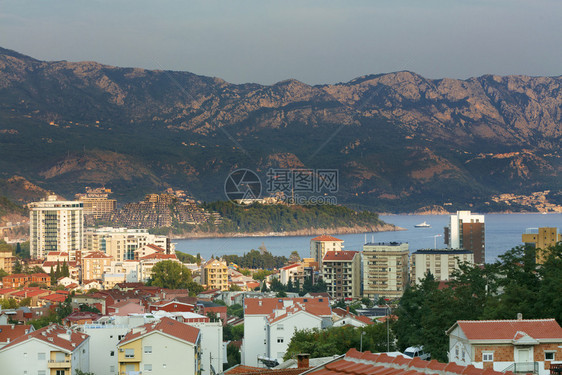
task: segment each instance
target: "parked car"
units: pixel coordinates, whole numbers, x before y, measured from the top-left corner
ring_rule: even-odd
[[[425,353],[423,349],[423,346],[419,346],[417,347],[409,347],[404,351],[404,355],[409,356],[407,357],[413,358],[418,357],[423,360],[430,360],[431,356],[430,353]]]

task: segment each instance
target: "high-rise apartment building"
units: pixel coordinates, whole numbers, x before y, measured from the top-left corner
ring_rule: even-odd
[[[357,251],[328,251],[324,257],[322,264],[323,265],[322,272],[323,281],[327,284],[327,291],[333,299],[360,298],[361,286],[361,254]]]
[[[527,245],[531,245],[537,249],[544,250],[537,252],[537,263],[543,263],[546,258],[546,253],[543,251],[546,250],[550,247],[555,246],[558,242],[562,241],[562,235],[556,227],[542,227],[540,228],[528,228],[524,234],[522,234],[522,241]]]
[[[59,201],[56,196],[51,195],[45,201],[29,203],[30,215],[30,252],[32,257],[41,259],[45,257],[48,252],[55,251],[64,252],[69,254],[69,260],[76,260],[76,251],[81,250],[83,246],[84,225],[83,218],[83,203],[76,201]]]
[[[322,235],[311,239],[310,244],[310,255],[321,267],[322,260],[325,255],[328,251],[333,251],[337,252],[342,250],[343,246],[342,245],[344,241],[335,237],[327,235]]]
[[[411,281],[416,284],[420,284],[420,281],[425,277],[427,273],[431,273],[437,281],[448,281],[451,277],[453,272],[459,268],[459,262],[474,263],[474,256],[472,252],[467,250],[435,249],[418,250],[412,254],[411,265]]]
[[[444,240],[449,249],[462,249],[474,252],[474,263],[481,264],[485,263],[485,224],[484,215],[475,215],[468,211],[458,211],[455,215],[450,216],[449,226],[444,228]]]
[[[89,228],[85,234],[85,248],[87,252],[100,251],[110,256],[116,261],[134,260],[136,255],[135,251],[149,244],[153,244],[165,250],[166,255],[175,253],[175,244],[171,243],[168,237],[161,235],[155,235],[151,234],[145,229],[133,229],[105,227],[103,228]]]
[[[109,194],[112,193],[111,189],[101,188],[97,188],[93,189],[86,186],[86,194],[76,194],[75,196],[76,200],[83,203],[84,215],[91,215],[93,218],[98,219],[104,215],[114,211],[116,207],[116,199],[109,199]]]
[[[409,281],[409,247],[408,243],[393,242],[387,243],[368,243],[363,246],[363,296],[370,298],[388,298],[392,299],[401,297]]]

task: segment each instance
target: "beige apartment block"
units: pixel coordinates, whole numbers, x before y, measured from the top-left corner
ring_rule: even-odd
[[[102,280],[103,274],[106,267],[110,266],[112,261],[112,257],[102,252],[98,251],[94,251],[83,255],[82,260],[82,280]]]
[[[327,235],[322,235],[311,239],[310,244],[310,255],[321,267],[322,260],[328,251],[333,251],[337,252],[343,250],[343,240]]]
[[[201,265],[201,283],[209,289],[229,290],[228,279],[228,269],[226,261],[222,260],[215,259],[211,259]]]
[[[333,299],[355,299],[360,298],[361,276],[361,254],[357,251],[329,251],[324,257],[322,263],[323,267],[322,272],[323,281],[327,284],[327,291]]]
[[[431,273],[437,281],[447,281],[452,277],[452,273],[459,268],[459,263],[474,263],[474,254],[468,250],[427,249],[417,251],[412,254],[411,271],[411,282],[417,284],[425,277],[427,273]]]
[[[392,299],[401,297],[408,282],[409,270],[409,247],[408,243],[393,242],[387,243],[368,243],[363,246],[363,296],[370,298],[388,298]]]
[[[544,251],[562,241],[562,234],[559,233],[558,228],[554,227],[541,227],[539,228],[528,228],[524,234],[522,234],[522,240],[526,245],[530,245],[538,249],[543,250],[537,252],[537,263],[543,263],[548,253]]]

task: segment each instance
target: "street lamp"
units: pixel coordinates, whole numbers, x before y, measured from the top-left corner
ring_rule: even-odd
[[[362,340],[364,335],[366,335],[366,332],[364,331],[362,331],[360,337],[360,352],[362,352]]]

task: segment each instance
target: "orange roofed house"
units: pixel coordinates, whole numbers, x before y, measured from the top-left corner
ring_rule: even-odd
[[[249,366],[258,366],[258,356],[268,358],[281,363],[295,329],[309,329],[316,328],[323,329],[332,325],[331,310],[328,298],[244,298],[244,337],[242,349],[242,364]]]
[[[479,368],[490,369],[503,372],[507,370],[516,373],[533,373],[539,375],[547,375],[552,362],[562,363],[562,329],[554,319],[524,320],[519,316],[518,320],[458,321],[447,331],[449,338],[449,361],[462,365],[471,364]]]
[[[307,371],[301,374],[320,375],[372,375],[376,374],[381,375],[514,375],[510,372],[502,373],[491,370],[478,369],[471,365],[465,366],[461,366],[454,363],[440,363],[435,360],[429,361],[422,360],[418,358],[411,359],[400,356],[392,357],[384,353],[378,354],[372,353],[368,351],[364,352],[360,352],[355,349],[350,349],[343,357],[339,357],[332,361]]]

